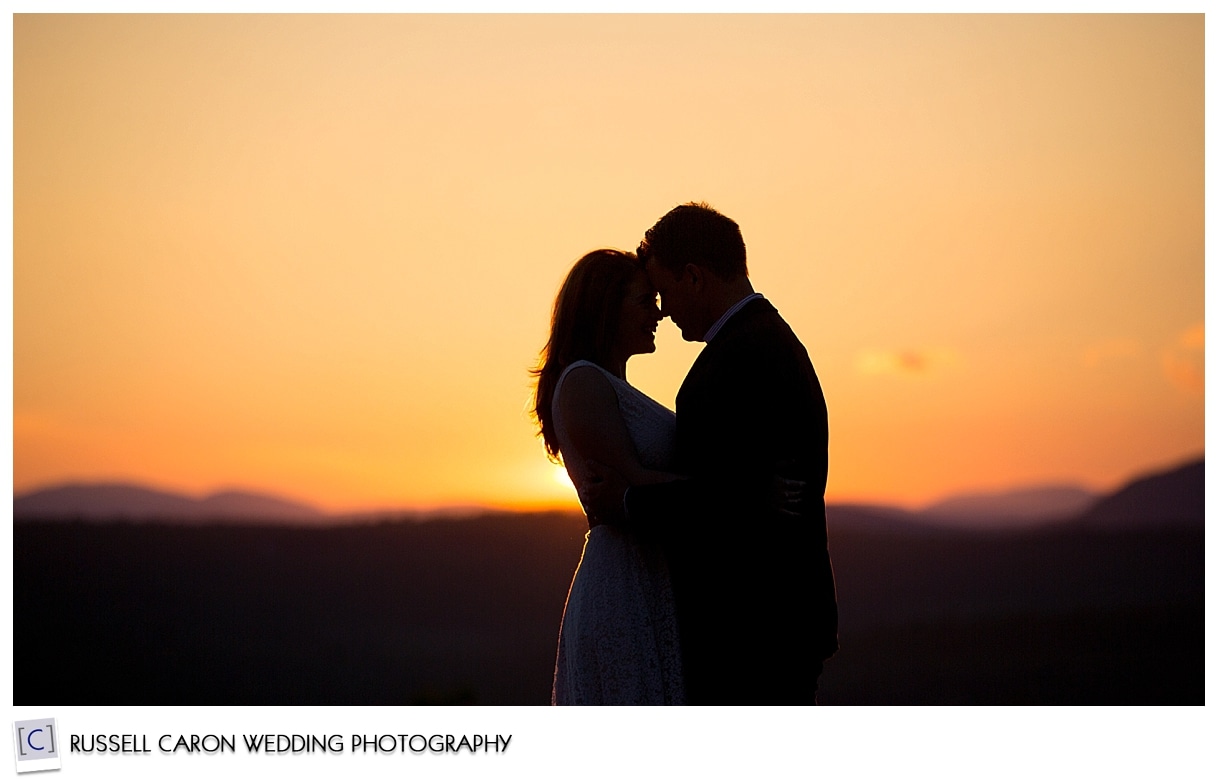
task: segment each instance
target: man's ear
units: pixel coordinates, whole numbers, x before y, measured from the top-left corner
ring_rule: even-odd
[[[702,269],[693,263],[688,263],[684,268],[684,273],[690,276],[694,286],[695,290],[700,290],[702,282],[704,281],[704,273]]]

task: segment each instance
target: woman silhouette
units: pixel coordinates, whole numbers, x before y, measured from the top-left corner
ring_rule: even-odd
[[[632,254],[603,248],[581,257],[568,274],[554,304],[550,335],[535,373],[537,379],[534,412],[550,458],[561,459],[577,489],[590,478],[585,465],[590,459],[614,469],[632,484],[649,484],[678,478],[666,470],[672,458],[675,415],[626,382],[626,363],[631,356],[655,351],[655,331],[661,318],[653,288]],[[607,525],[597,525],[588,532],[580,562],[569,591],[561,625],[552,694],[553,704],[684,704],[679,645],[668,569],[659,550],[641,543],[632,533]]]

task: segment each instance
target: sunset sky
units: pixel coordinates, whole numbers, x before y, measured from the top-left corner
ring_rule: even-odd
[[[232,487],[267,491],[334,510],[479,504],[510,507],[575,504],[534,434],[529,373],[546,338],[552,300],[570,264],[594,247],[635,248],[644,231],[674,204],[704,199],[740,223],[754,280],[804,340],[823,384],[831,416],[829,499],[895,502],[912,508],[956,492],[1062,482],[1109,490],[1130,476],[1201,454],[1204,447],[1204,27],[1202,15],[1146,16],[412,16],[16,16],[13,22],[14,492],[70,481],[124,480],[196,494]],[[627,378],[669,407],[698,349],[664,321],[655,354],[633,359]]]

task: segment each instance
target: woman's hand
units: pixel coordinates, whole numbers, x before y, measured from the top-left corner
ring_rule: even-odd
[[[589,523],[590,528],[603,523],[614,524],[620,522],[624,515],[624,495],[629,484],[623,475],[614,468],[594,460],[586,461],[587,477],[577,491]]]

